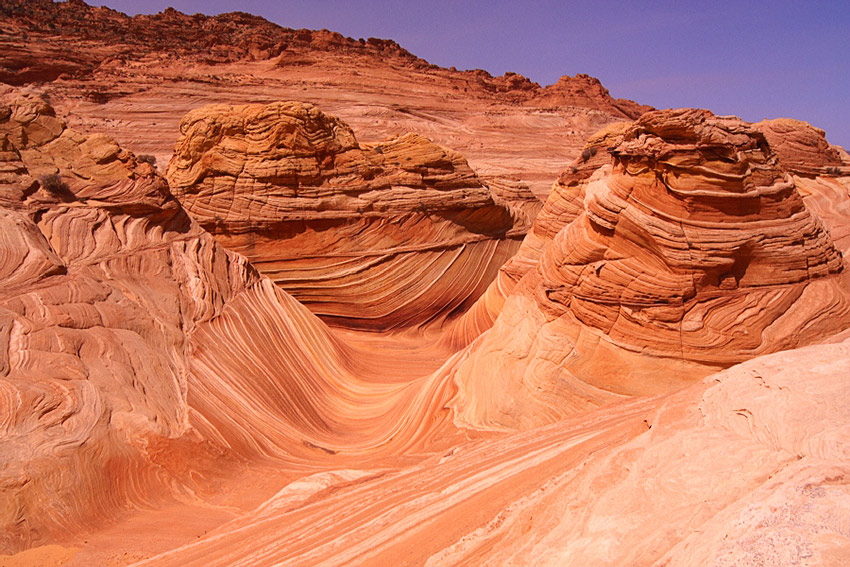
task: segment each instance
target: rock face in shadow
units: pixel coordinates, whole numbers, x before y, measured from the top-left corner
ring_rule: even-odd
[[[708,111],[680,110],[649,112],[629,127],[604,133],[618,143],[609,148],[608,163],[583,180],[580,165],[562,175],[533,229],[523,278],[508,297],[492,329],[475,344],[455,375],[461,389],[457,410],[464,423],[485,427],[528,427],[628,395],[655,394],[760,354],[816,342],[850,326],[850,306],[843,258],[820,219],[808,210],[791,174],[784,170],[760,129],[734,118],[715,117]],[[534,269],[527,267],[538,255]]]
[[[503,262],[516,250],[534,212],[522,208],[535,197],[503,191],[499,197],[475,175],[461,155],[414,134],[360,147],[351,129],[341,121],[301,102],[264,105],[204,107],[187,115],[181,126],[182,134],[167,172],[168,181],[189,213],[227,248],[243,254],[263,273],[321,317],[338,325],[379,330],[429,323],[464,310],[481,295]]]

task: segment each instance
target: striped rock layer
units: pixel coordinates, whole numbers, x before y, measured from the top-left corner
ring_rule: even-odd
[[[318,473],[291,483],[256,508],[204,537],[135,564],[141,567],[223,567],[325,565],[376,567],[388,565],[423,565],[429,567],[528,565],[562,566],[613,565],[692,567],[703,565],[758,567],[768,565],[840,566],[847,557],[847,507],[850,502],[850,422],[849,343],[822,345],[765,356],[724,371],[675,393],[619,403],[543,427],[474,440],[434,458],[397,470],[369,474],[349,469]]]
[[[0,106],[0,433],[0,550],[6,553],[48,541],[61,541],[124,516],[125,511],[194,502],[222,491],[223,481],[251,464],[274,458],[277,468],[314,466],[345,450],[353,463],[418,450],[451,425],[445,406],[452,393],[450,382],[430,380],[420,365],[397,373],[392,364],[386,365],[386,377],[375,375],[375,356],[342,344],[319,319],[257,272],[243,257],[222,247],[186,214],[160,175],[104,135],[85,136],[70,129],[38,98]]]
[[[561,176],[518,255],[503,269],[502,288],[509,290],[501,308],[484,318],[496,319],[492,329],[473,345],[470,355],[455,371],[461,392],[456,409],[464,423],[483,427],[529,427],[626,396],[662,392],[754,356],[816,342],[850,326],[850,299],[843,257],[822,220],[807,207],[794,175],[785,169],[758,127],[700,110],[650,111],[632,125],[612,126],[592,139],[586,154]],[[598,147],[601,141],[612,143],[606,150]]]
[[[439,321],[466,310],[484,291],[504,261],[516,250],[537,202],[529,192],[493,191],[474,174],[460,154],[434,144],[422,136],[409,134],[381,143],[361,146],[347,124],[306,104],[289,102],[261,105],[204,107],[188,114],[181,124],[181,134],[167,172],[169,182],[188,212],[224,246],[245,256],[261,272],[325,320],[347,327],[382,330]]]
[[[840,565],[846,563],[850,498],[850,346],[847,328],[844,272],[850,160],[840,151],[820,164],[799,157],[812,133],[798,124],[774,142],[750,125],[695,110],[651,114],[631,125],[613,126],[590,140],[587,153],[564,172],[519,251],[466,316],[450,320],[443,345],[422,336],[333,330],[239,255],[216,242],[267,222],[263,202],[239,201],[252,212],[211,221],[234,229],[214,238],[180,206],[163,177],[105,136],[85,136],[68,128],[43,101],[30,99],[0,108],[0,554],[0,565],[358,565],[671,565]],[[516,227],[537,212],[521,186],[498,180],[478,208],[446,213],[458,227],[488,226],[501,198]],[[356,176],[402,176],[379,156],[408,156],[388,143],[374,156],[370,147],[334,146],[330,162]],[[373,206],[402,207],[412,188],[397,181],[370,194],[341,192],[332,214]],[[201,188],[248,155],[234,128],[227,148],[204,153],[192,186]],[[286,195],[266,194],[279,210],[302,207],[305,225],[326,214],[299,190],[320,191],[323,166],[316,165],[313,181]],[[762,356],[698,381],[694,377],[763,352],[825,339],[833,343]],[[280,128],[288,148],[320,140]],[[295,162],[298,172],[325,161],[306,151]],[[457,187],[475,201],[479,192],[472,176]],[[433,145],[413,139],[393,143],[424,149]],[[436,224],[438,200],[422,222]],[[288,169],[272,159],[274,175]]]

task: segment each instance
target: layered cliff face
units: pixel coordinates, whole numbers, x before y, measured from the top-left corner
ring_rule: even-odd
[[[318,463],[343,450],[355,461],[418,449],[449,423],[444,407],[452,392],[445,381],[416,380],[419,367],[370,386],[362,377],[370,356],[342,345],[310,312],[257,273],[244,257],[224,249],[187,215],[156,171],[103,135],[87,136],[70,130],[41,99],[28,99],[0,107],[0,208],[2,272],[0,374],[0,487],[0,549],[14,551],[43,541],[62,541],[116,519],[122,509],[165,506],[174,501],[194,502],[221,489],[221,480],[244,468],[244,463],[273,458],[280,464]]]
[[[608,129],[600,138],[617,142],[605,154],[587,152],[587,163],[599,158],[609,162],[587,177],[579,163],[562,175],[512,271],[523,278],[507,299],[491,331],[472,346],[469,358],[459,365],[455,376],[461,390],[456,409],[462,422],[481,427],[530,427],[625,396],[658,393],[757,355],[814,342],[850,326],[850,306],[843,258],[821,220],[808,210],[791,174],[783,169],[760,130],[737,119],[716,117],[707,111],[681,110],[650,112],[629,127]]]
[[[536,201],[532,196],[503,191],[498,196],[475,175],[461,155],[414,134],[360,147],[351,129],[340,120],[303,103],[278,103],[270,105],[204,107],[187,115],[166,177],[188,212],[228,248],[246,256],[253,265],[314,312],[338,325],[381,330],[438,321],[465,309],[481,295],[502,263],[514,252],[536,211],[525,206]]]
[[[140,154],[153,154],[161,167],[169,161],[183,116],[199,106],[224,102],[239,104],[293,100],[311,103],[347,121],[366,141],[373,142],[416,132],[463,153],[478,174],[520,181],[544,196],[557,172],[579,153],[586,137],[611,121],[636,118],[645,107],[613,97],[594,79],[581,74],[545,88],[514,72],[495,77],[482,70],[463,71],[441,68],[411,54],[391,40],[348,38],[331,30],[292,30],[241,12],[211,16],[183,14],[171,8],[154,15],[127,16],[105,7],[88,6],[83,1],[9,0],[0,7],[0,83],[34,88],[49,95],[54,105],[77,129],[108,134],[123,146]]]
[[[267,59],[294,52],[326,51],[339,54],[362,53],[375,57],[390,58],[403,64],[428,67],[427,62],[414,56],[390,40],[374,38],[361,42],[327,30],[298,30],[281,27],[261,17],[242,12],[234,12],[213,16],[201,14],[188,15],[171,8],[152,15],[129,16],[105,6],[90,6],[81,0],[55,3],[50,0],[6,0],[0,14],[8,24],[12,34],[25,34],[30,41],[23,49],[6,39],[11,48],[4,54],[0,82],[21,85],[40,80],[52,81],[63,75],[71,77],[85,77],[111,58],[117,55],[125,59],[138,60],[151,53],[178,53],[183,61],[223,63],[241,60]],[[62,49],[62,43],[75,42],[78,48],[74,54]],[[38,40],[42,49],[34,50],[33,45]]]

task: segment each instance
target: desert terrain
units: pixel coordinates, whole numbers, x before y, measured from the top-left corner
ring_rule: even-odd
[[[699,109],[656,109],[612,96],[595,78],[576,74],[545,88],[520,75],[439,68],[386,39],[352,39],[327,30],[291,30],[249,14],[129,16],[81,2],[0,1],[0,522],[0,566],[319,566],[472,565],[842,566],[850,562],[850,157],[807,122],[782,118],[753,123]]]

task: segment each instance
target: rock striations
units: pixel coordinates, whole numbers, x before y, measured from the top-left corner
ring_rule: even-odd
[[[344,566],[425,565],[429,567],[531,565],[582,567],[587,565],[692,566],[840,565],[847,560],[847,507],[850,502],[850,422],[850,385],[848,381],[850,345],[842,343],[771,355],[737,366],[676,393],[611,406],[541,428],[468,442],[464,447],[391,474],[352,479],[351,472],[318,475],[290,485],[253,511],[199,540],[139,563],[139,567],[247,567],[253,565],[337,565]]]
[[[682,566],[844,565],[850,563],[850,274],[850,156],[810,125],[785,118],[753,124],[701,110],[653,110],[614,98],[592,77],[577,74],[543,89],[520,75],[439,69],[385,40],[355,40],[327,31],[289,30],[244,13],[187,16],[174,10],[135,18],[84,3],[7,0],[0,4],[0,204],[0,565],[251,566],[657,565]]]
[[[11,277],[4,278],[0,316],[3,320],[0,406],[3,461],[0,518],[3,548],[9,550],[80,529],[90,522],[110,516],[128,500],[150,501],[152,486],[160,484],[155,464],[137,466],[155,438],[166,441],[184,435],[189,427],[186,394],[188,336],[196,326],[216,316],[231,298],[260,281],[247,261],[223,249],[189,219],[168,190],[166,182],[145,164],[104,136],[85,136],[68,129],[45,102],[31,99],[0,108],[0,139],[2,143],[3,268]],[[201,451],[198,458],[216,458]]]
[[[444,69],[416,57],[389,39],[351,39],[327,30],[294,30],[239,11],[216,16],[186,15],[170,8],[158,14],[129,16],[105,7],[88,6],[83,1],[4,0],[0,5],[0,83],[29,87],[50,95],[54,107],[68,116],[71,126],[89,132],[106,133],[136,153],[155,155],[162,166],[169,160],[182,117],[203,104],[272,102],[291,99],[314,104],[348,122],[367,141],[378,141],[417,131],[440,144],[462,151],[478,174],[522,181],[540,195],[545,194],[558,170],[577,155],[586,136],[613,120],[634,119],[647,108],[612,96],[595,79],[581,74],[545,88],[514,72],[495,77],[482,70]]]
[[[654,394],[755,356],[815,342],[850,326],[850,297],[844,260],[821,220],[808,210],[791,174],[784,170],[760,129],[734,118],[716,117],[706,110],[651,111],[629,127],[611,127],[593,139],[585,154],[587,162],[609,161],[590,176],[580,162],[562,175],[519,255],[502,271],[521,280],[507,299],[491,331],[474,344],[468,357],[457,367],[455,377],[461,389],[455,410],[467,425],[486,427],[530,427],[628,395]],[[600,140],[616,141],[606,152],[594,150]]]
[[[464,310],[481,295],[528,228],[529,211],[523,211],[522,195],[494,194],[469,167],[461,155],[413,134],[361,147],[350,128],[340,120],[301,102],[264,105],[203,107],[186,116],[167,174],[170,185],[189,213],[227,248],[245,255],[253,265],[313,311],[340,326],[379,330],[424,324]]]
[[[0,304],[0,454],[0,549],[11,552],[43,541],[64,541],[133,507],[162,506],[177,499],[190,502],[219,487],[219,481],[249,462],[274,457],[285,463],[319,462],[340,451],[372,457],[415,449],[449,424],[444,407],[451,394],[446,382],[418,380],[403,372],[372,387],[361,378],[369,357],[341,344],[315,316],[256,272],[244,257],[226,250],[188,216],[153,168],[102,135],[86,136],[69,129],[41,99],[26,99],[0,107],[0,205],[2,278]]]
[[[522,183],[476,176],[460,155],[414,134],[362,145],[342,121],[302,103],[202,108],[188,115],[166,177],[104,135],[84,135],[68,127],[43,100],[31,96],[0,107],[0,341],[0,545],[14,563],[177,565],[456,565],[721,564],[732,556],[739,565],[794,563],[799,556],[826,566],[846,558],[847,442],[848,285],[844,258],[848,197],[845,154],[820,142],[816,131],[797,123],[755,125],[694,110],[650,112],[634,123],[613,124],[590,138],[582,155],[559,177],[542,212]],[[332,330],[284,289],[333,322],[373,330],[442,321],[426,335]],[[839,342],[761,357],[764,353],[822,341]],[[536,216],[516,255],[498,269]],[[753,357],[758,358],[699,381],[707,374]]]
[[[624,99],[614,99],[597,78],[584,74],[578,74],[573,77],[567,75],[563,76],[555,83],[546,87],[534,97],[532,104],[551,107],[568,106],[591,108],[612,113],[627,118],[636,118],[648,111],[653,110],[650,106],[637,104],[633,101]]]

